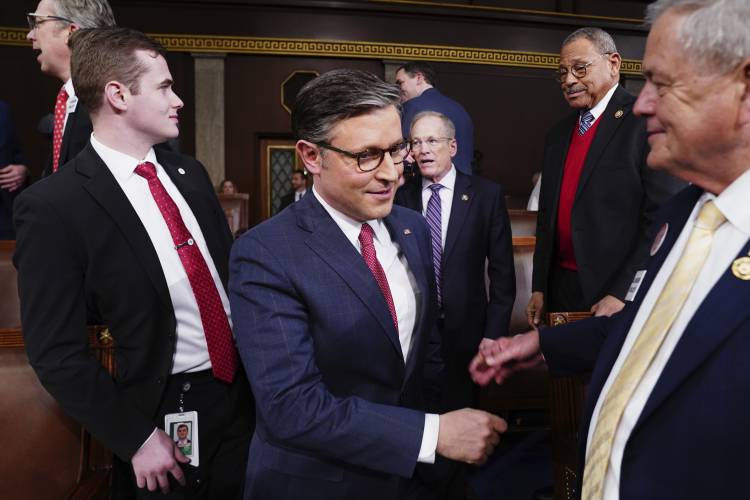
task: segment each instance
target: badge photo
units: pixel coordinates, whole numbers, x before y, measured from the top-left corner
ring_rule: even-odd
[[[186,457],[190,459],[190,464],[197,467],[199,464],[199,440],[198,415],[196,411],[190,411],[188,412],[165,414],[164,430],[172,439],[177,447]]]

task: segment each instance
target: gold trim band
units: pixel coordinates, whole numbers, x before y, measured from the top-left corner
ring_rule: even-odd
[[[558,54],[494,49],[432,45],[388,43],[357,41],[276,38],[224,36],[208,35],[188,35],[152,34],[167,50],[180,52],[225,53],[264,55],[311,56],[316,57],[415,60],[528,68],[551,69],[557,68],[559,59]],[[21,46],[28,46],[29,42],[24,38],[27,30],[15,28],[0,28],[0,45]],[[628,75],[641,75],[641,60],[622,60],[621,73]]]

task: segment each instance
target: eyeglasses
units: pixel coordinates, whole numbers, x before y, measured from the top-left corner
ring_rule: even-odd
[[[70,24],[74,24],[73,21],[63,17],[51,15],[45,15],[33,13],[26,14],[27,20],[30,30],[36,29],[38,25],[48,21],[61,21],[66,22]]]
[[[598,60],[595,60],[587,63],[577,63],[569,67],[560,66],[557,71],[555,75],[555,79],[560,83],[564,83],[567,78],[569,71],[575,78],[580,79],[586,76],[588,67],[594,64]],[[603,57],[610,55],[611,53],[607,52],[600,55]]]
[[[361,172],[368,172],[374,170],[380,166],[387,152],[390,156],[394,164],[401,164],[409,153],[409,142],[403,141],[387,149],[369,148],[360,152],[352,152],[340,149],[325,142],[320,142],[314,143],[318,146],[344,155],[350,158],[356,159],[358,167]]]
[[[447,137],[430,137],[426,139],[415,139],[411,141],[411,147],[415,152],[421,150],[427,145],[433,151],[442,141],[451,141],[455,138]]]

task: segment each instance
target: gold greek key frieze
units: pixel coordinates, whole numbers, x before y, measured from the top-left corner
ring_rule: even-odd
[[[557,67],[559,58],[557,54],[482,48],[356,41],[244,37],[209,35],[188,35],[152,34],[167,50],[181,52],[216,52],[238,54],[305,56],[344,58],[391,59],[400,60],[419,60],[514,67],[552,69]],[[0,45],[30,45],[25,38],[27,30],[15,28],[0,28]],[[627,75],[641,75],[641,62],[636,60],[623,60],[621,72]]]

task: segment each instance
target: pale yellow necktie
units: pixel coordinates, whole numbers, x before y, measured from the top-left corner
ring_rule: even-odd
[[[586,459],[583,479],[582,500],[598,500],[602,498],[604,478],[610,461],[612,448],[616,431],[625,408],[652,361],[689,294],[696,279],[710,251],[714,232],[726,219],[711,201],[707,201],[702,207],[681,257],[658,298],[646,322],[631,349],[602,404]]]

